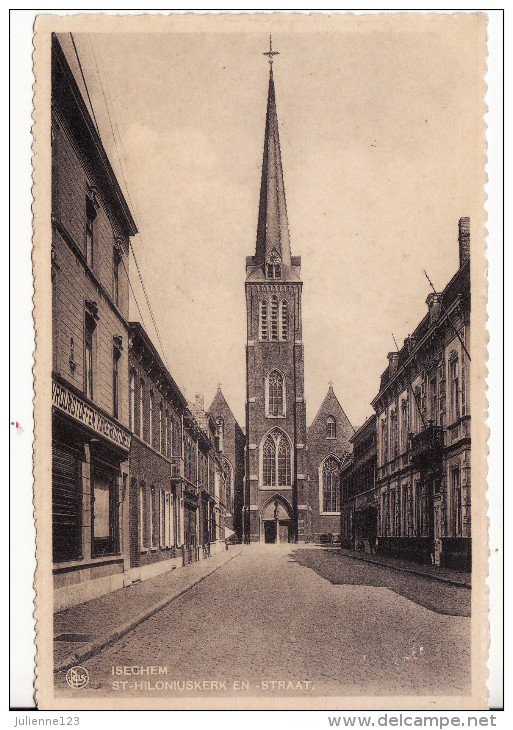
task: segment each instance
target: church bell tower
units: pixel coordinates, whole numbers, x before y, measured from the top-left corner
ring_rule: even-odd
[[[306,463],[306,407],[304,395],[304,358],[301,309],[302,282],[300,277],[301,257],[291,255],[272,63],[276,54],[270,40],[269,58],[270,70],[255,256],[247,257],[245,286],[247,313],[246,379],[246,474],[244,496],[244,540],[254,542],[280,543],[301,541],[308,533],[310,518],[307,502]]]

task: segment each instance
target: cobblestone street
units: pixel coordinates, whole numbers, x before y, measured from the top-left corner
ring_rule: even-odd
[[[80,690],[69,690],[63,671],[56,676],[56,693],[83,698],[113,694],[119,697],[154,696],[190,696],[322,695],[464,694],[470,691],[470,590],[354,560],[335,551],[293,545],[245,546],[243,552],[99,654],[83,662],[90,676],[89,686]],[[115,674],[117,667],[145,667],[162,667],[160,675],[129,673]]]

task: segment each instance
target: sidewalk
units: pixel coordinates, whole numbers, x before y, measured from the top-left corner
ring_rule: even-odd
[[[471,573],[433,565],[420,564],[393,557],[380,555],[373,555],[344,548],[334,548],[340,554],[355,559],[384,566],[396,571],[409,573],[429,578],[433,580],[461,587],[471,588]]]
[[[242,545],[230,546],[228,551],[223,550],[212,557],[182,568],[177,569],[118,590],[101,597],[59,612],[54,615],[54,672],[65,670],[96,654],[102,649],[124,635],[212,573],[237,556],[242,552]]]

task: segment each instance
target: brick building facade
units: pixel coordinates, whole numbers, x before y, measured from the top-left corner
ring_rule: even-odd
[[[343,465],[341,473],[341,511],[340,534],[342,547],[362,550],[366,552],[372,552],[376,549],[377,526],[377,511],[376,466],[377,451],[376,444],[376,416],[372,415],[351,437],[352,451],[351,458]]]
[[[128,534],[128,456],[131,443],[128,406],[128,239],[138,231],[58,39],[53,36],[52,43],[52,327],[52,501],[55,608],[72,605],[122,586],[130,561]]]
[[[129,357],[129,422],[133,435],[129,460],[130,474],[130,548],[131,580],[139,580],[160,573],[182,564],[182,547],[184,541],[183,497],[182,488],[183,468],[182,445],[183,434],[182,429],[183,418],[188,409],[186,400],[167,370],[151,341],[139,322],[131,322],[129,329],[130,344]]]
[[[340,532],[340,471],[352,451],[351,440],[354,430],[337,398],[331,385],[314,420],[308,429],[307,439],[309,476],[309,504],[311,516],[311,536],[317,541],[337,540]]]
[[[382,375],[379,393],[372,402],[377,418],[377,486],[378,496],[377,531],[379,551],[443,565],[469,568],[471,563],[471,471],[470,386],[470,226],[468,218],[461,218],[459,225],[460,268],[441,293],[431,293],[427,298],[428,312],[398,352],[388,353],[389,365]]]
[[[218,450],[222,455],[223,464],[226,474],[226,518],[225,525],[227,538],[231,537],[232,532],[238,540],[242,540],[242,504],[244,477],[245,436],[233,414],[219,386],[208,412],[215,421],[218,446]]]

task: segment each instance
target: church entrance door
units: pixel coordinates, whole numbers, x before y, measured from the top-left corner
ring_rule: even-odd
[[[290,521],[279,521],[279,543],[286,543],[290,542],[291,538],[291,528]]]
[[[264,520],[264,535],[265,543],[276,543],[276,520]]]

